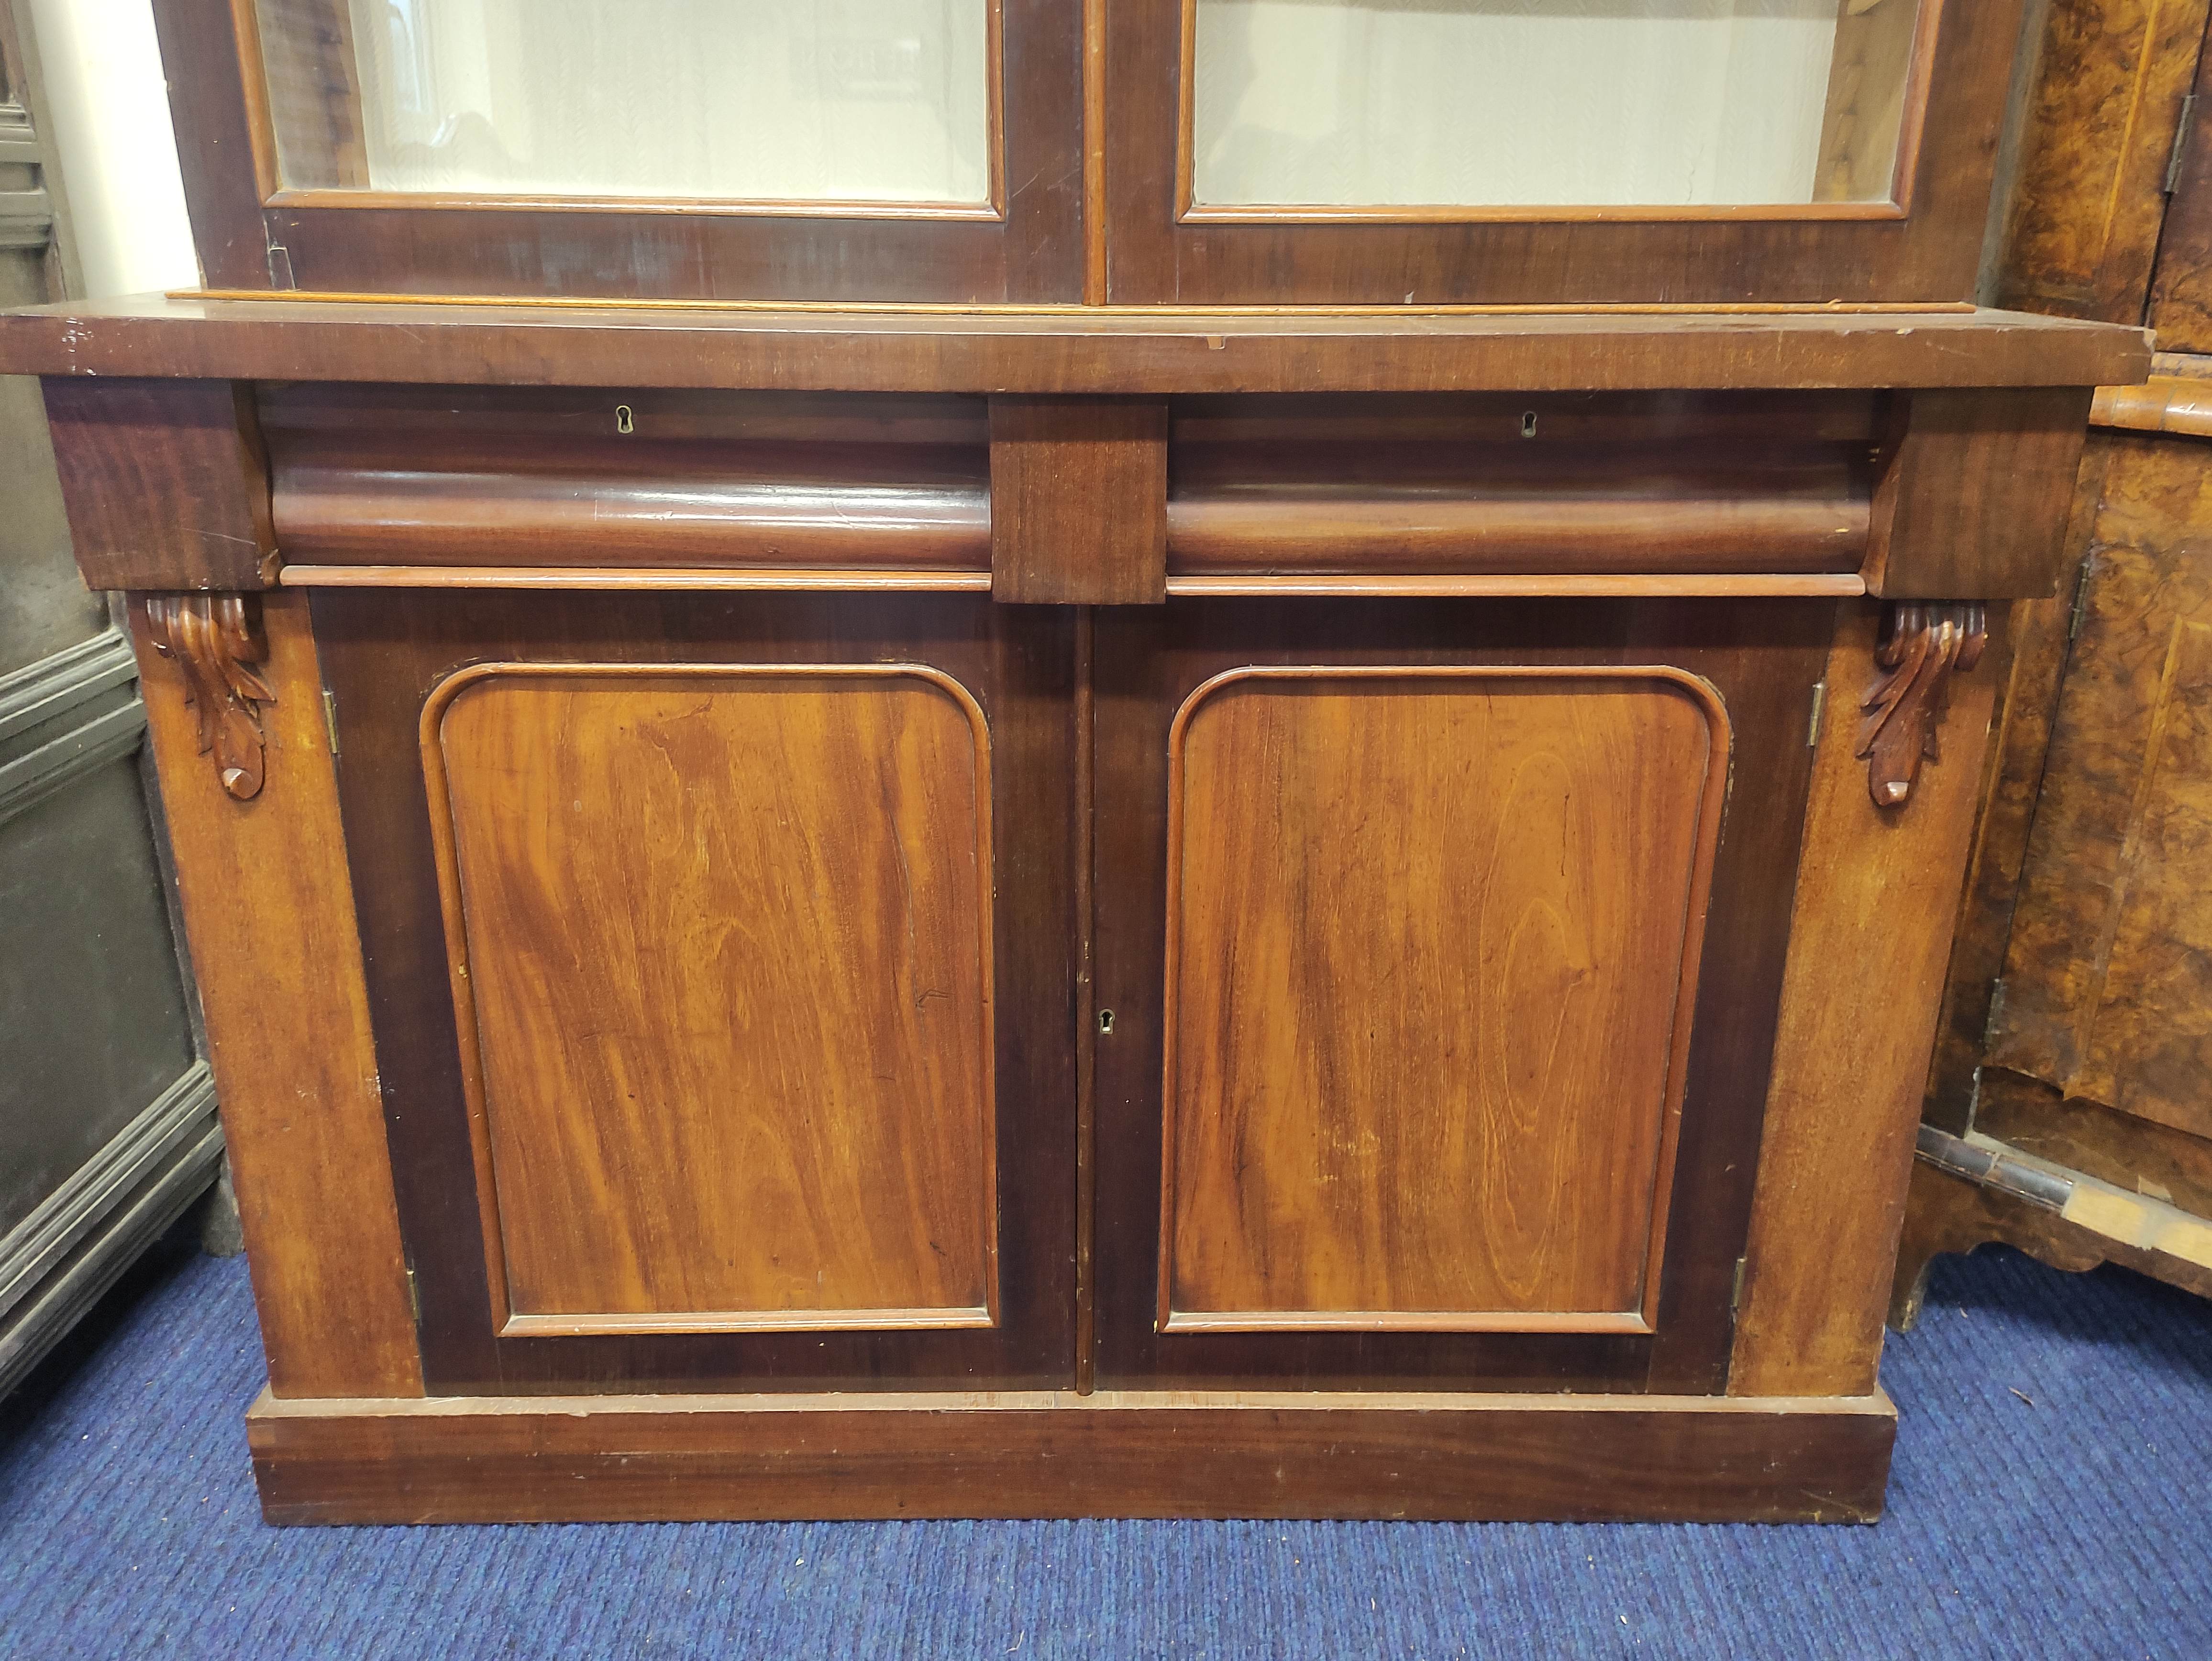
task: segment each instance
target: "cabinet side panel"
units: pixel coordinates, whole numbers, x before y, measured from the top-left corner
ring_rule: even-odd
[[[1941,757],[1924,765],[1905,806],[1877,809],[1870,797],[1856,706],[1873,678],[1877,607],[1855,605],[1845,615],[1829,661],[1827,710],[1815,757],[1729,1380],[1731,1394],[1859,1395],[1872,1388],[1944,970],[1954,933],[1996,682],[1994,672],[1955,675],[1940,730]]]
[[[141,604],[132,605],[132,626],[196,977],[199,985],[274,1393],[282,1397],[422,1395],[422,1384],[397,1219],[350,882],[345,860],[320,680],[304,596],[273,593],[263,605],[269,660],[261,668],[274,700],[261,711],[267,738],[265,782],[251,801],[233,800],[199,743],[198,719],[175,660],[152,649]]]

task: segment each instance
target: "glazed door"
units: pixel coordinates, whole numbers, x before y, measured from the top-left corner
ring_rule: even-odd
[[[1097,636],[1097,1376],[1100,1386],[1718,1390],[1724,1382],[1735,1267],[1743,1244],[1808,772],[1808,731],[1833,611],[1819,603],[1172,601],[1160,611],[1103,613]]]
[[[406,1250],[417,1283],[426,1377],[433,1391],[1066,1385],[1073,1367],[1070,615],[956,596],[321,591],[314,600]]]

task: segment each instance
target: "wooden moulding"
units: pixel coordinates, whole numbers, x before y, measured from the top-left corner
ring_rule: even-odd
[[[922,665],[488,662],[462,666],[434,686],[419,717],[420,741],[495,1328],[503,1335],[990,1327],[998,1323],[990,737],[984,710],[957,678]],[[697,1004],[653,965],[720,934],[674,933],[640,951],[629,928],[578,908],[550,925],[538,908],[546,891],[598,893],[611,870],[672,911],[744,918],[749,952],[774,967],[758,978],[725,977]],[[733,772],[786,830],[789,866],[764,872],[750,863],[742,832],[702,799]],[[722,838],[712,876],[638,849],[623,832],[633,823],[678,820],[688,811]],[[595,1023],[641,1034],[623,1064],[635,1093],[576,1116],[606,1064]],[[739,1188],[687,1183],[686,1165],[718,1159],[764,1166]],[[567,830],[558,855],[540,849],[545,800],[517,779],[550,780]],[[815,891],[805,926],[776,915],[785,884]],[[568,1205],[590,1192],[599,1233],[580,1250]],[[885,804],[895,776],[937,809]],[[547,954],[579,966],[549,987],[535,970]],[[880,910],[901,919],[878,950],[865,922]],[[815,1305],[792,1299],[811,1261]],[[897,1019],[919,1001],[935,1006],[934,1018]],[[698,1304],[671,1303],[667,1276]]]
[[[1814,309],[1749,315],[1706,309],[1638,314],[1564,311],[1493,313],[1233,311],[896,311],[374,303],[136,297],[0,314],[0,373],[233,377],[254,380],[489,384],[1094,395],[1492,390],[1498,387],[1591,391],[2117,385],[2142,378],[2150,353],[2141,330],[1995,312],[1839,313]]]
[[[1870,490],[1863,449],[1833,442],[1716,453],[1706,441],[1645,441],[1582,446],[1449,442],[1359,444],[1316,434],[1302,441],[1193,445],[1175,449],[1167,514],[1167,567],[1171,573],[1517,572],[1547,569],[1579,573],[1856,571],[1867,546]]]
[[[420,1396],[422,1384],[398,1227],[321,682],[304,595],[256,596],[268,658],[258,666],[270,697],[258,711],[265,741],[265,775],[252,799],[242,801],[202,755],[201,719],[190,704],[185,664],[156,648],[142,601],[133,606],[133,630],[187,934],[203,1004],[273,1390],[283,1396]]]
[[[2212,357],[2194,354],[2160,352],[2154,356],[2151,377],[2143,386],[2103,386],[2096,390],[2090,418],[2095,427],[2197,437],[2212,436]]]
[[[2048,598],[2054,593],[2077,469],[2086,439],[2093,389],[2086,387],[1921,390],[1898,394],[1893,434],[1874,501],[1872,535],[1865,571],[1869,592],[1889,599]]]
[[[1168,405],[1162,399],[994,397],[990,401],[990,528],[994,599],[1005,602],[1105,605],[1160,603],[1165,597]]]
[[[265,462],[248,388],[226,380],[78,379],[64,376],[47,379],[43,389],[58,472],[80,569],[91,587],[257,590],[273,584],[276,561]]]
[[[1901,806],[1881,807],[1872,800],[1855,705],[1881,678],[1875,660],[1879,608],[1862,604],[1847,607],[1829,660],[1827,707],[1816,749],[1729,1384],[1735,1395],[1855,1395],[1874,1387],[1893,1262],[1996,688],[1988,672],[1954,676],[1942,725],[1942,758],[1926,766]]]
[[[247,1423],[264,1516],[277,1524],[1050,1517],[1484,1518],[1504,1520],[1871,1521],[1879,1517],[1894,1433],[1894,1409],[1879,1392],[1843,1401],[1644,1396],[1036,1392],[959,1396],[567,1397],[256,1402]]]
[[[1679,669],[1552,664],[1230,667],[1183,697],[1170,726],[1157,1329],[1161,1333],[1267,1331],[1650,1332],[1656,1323],[1699,965],[1732,749],[1729,715],[1711,683]],[[1484,974],[1509,961],[1516,985],[1572,990],[1540,1052],[1448,1042],[1400,999],[1406,983],[1492,1031],[1503,1025]],[[1327,824],[1331,804],[1363,798],[1392,802],[1407,858],[1379,865],[1347,833],[1292,832],[1307,839],[1286,863],[1280,826]],[[1595,856],[1585,813],[1601,824],[1635,815],[1636,867]],[[1578,943],[1572,968],[1499,919],[1534,916]],[[1516,1116],[1528,1099],[1544,1103],[1547,1147],[1531,1153]],[[1522,1232],[1511,1196],[1539,1190],[1551,1196],[1547,1221]],[[1468,770],[1492,770],[1487,800],[1468,799]],[[1252,780],[1267,780],[1267,812],[1251,813]],[[1328,872],[1324,905],[1306,897],[1316,871]],[[1477,883],[1454,877],[1470,860],[1488,866]],[[1543,856],[1517,862],[1504,849],[1517,840]],[[1334,1101],[1325,1080],[1364,1082]],[[1423,920],[1361,928],[1396,910]]]
[[[574,563],[599,566],[867,567],[987,572],[990,552],[987,436],[982,400],[950,397],[866,399],[648,391],[286,386],[264,392],[261,411],[272,468],[275,526],[289,562],[429,566]]]

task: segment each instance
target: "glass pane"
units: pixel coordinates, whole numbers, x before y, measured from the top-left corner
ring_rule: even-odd
[[[470,194],[987,204],[991,192],[990,0],[257,0],[281,176],[286,186]]]
[[[1195,207],[1246,205],[1688,206],[1889,200],[1915,31],[1914,0],[1196,0],[1192,192]]]

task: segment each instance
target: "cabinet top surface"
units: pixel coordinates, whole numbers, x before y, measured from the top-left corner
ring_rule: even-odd
[[[1101,393],[1707,389],[2118,385],[2142,381],[2149,368],[2149,338],[2139,329],[1992,310],[1780,309],[1368,310],[781,307],[752,305],[489,304],[147,295],[0,313],[0,373],[97,376],[828,391]]]

